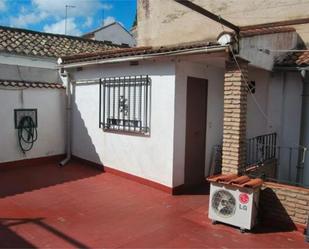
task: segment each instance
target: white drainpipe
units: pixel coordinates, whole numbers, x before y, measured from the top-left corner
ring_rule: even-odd
[[[66,158],[58,164],[60,165],[58,166],[63,166],[67,164],[70,161],[71,157],[71,113],[72,109],[71,96],[72,96],[71,91],[71,84],[69,74],[67,71],[65,71],[60,75],[66,79]]]

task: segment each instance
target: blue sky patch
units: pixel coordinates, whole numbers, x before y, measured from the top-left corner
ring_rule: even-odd
[[[103,22],[106,25],[112,22],[117,21],[121,23],[126,29],[130,30],[134,21],[136,13],[136,0],[0,0],[0,25],[20,28],[24,28],[39,31],[61,34],[65,34],[65,15],[66,5],[71,6],[67,8],[68,13],[67,24],[67,34],[79,36],[102,26]]]

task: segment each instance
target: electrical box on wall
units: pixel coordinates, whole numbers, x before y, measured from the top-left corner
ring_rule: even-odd
[[[17,129],[17,134],[19,146],[21,150],[24,154],[32,149],[34,144],[37,140],[38,136],[37,129],[38,124],[37,117],[37,109],[15,109],[14,112],[14,117],[15,129]]]
[[[31,119],[33,120],[34,126],[35,127],[37,128],[37,109],[14,109],[14,117],[15,129],[18,129],[20,124],[21,119],[27,116],[32,118]]]

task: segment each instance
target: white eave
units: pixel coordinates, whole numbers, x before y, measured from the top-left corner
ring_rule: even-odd
[[[103,59],[99,59],[79,62],[75,62],[67,64],[62,64],[62,60],[60,57],[58,60],[59,67],[67,69],[72,68],[89,66],[94,65],[107,64],[111,64],[125,62],[135,61],[148,60],[157,58],[168,57],[188,55],[206,54],[215,53],[226,53],[229,51],[229,47],[230,46],[227,45],[223,46],[207,46],[203,47],[186,49],[180,50],[163,52],[147,54],[137,55],[135,55],[123,57]]]
[[[1,52],[0,55],[0,64],[13,65],[23,66],[28,67],[33,67],[49,69],[57,69],[57,59],[53,57],[42,57],[38,56],[22,55],[10,53]]]

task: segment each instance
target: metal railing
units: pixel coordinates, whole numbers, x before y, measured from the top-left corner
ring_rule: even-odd
[[[277,133],[272,133],[251,138],[247,140],[247,163],[243,171],[257,177],[261,177],[267,180],[298,186],[309,187],[304,185],[304,165],[307,154],[307,148],[302,146],[295,146],[291,147],[287,146],[277,146]],[[219,173],[222,166],[222,145],[216,145],[213,149],[211,165],[209,172],[210,174],[215,173]]]
[[[307,153],[307,148],[302,146],[296,146],[292,147],[284,146],[277,146],[276,148],[277,152],[276,161],[274,166],[276,167],[276,175],[273,177],[269,176],[265,179],[269,180],[296,186],[304,186],[304,164],[306,159]]]
[[[150,121],[151,113],[150,115],[151,91],[151,78],[147,75],[145,76],[131,76],[117,77],[101,78],[99,84],[99,127],[105,130],[144,134],[149,134],[150,130]]]
[[[258,164],[260,164],[268,160],[274,159],[276,158],[277,146],[276,147],[277,141],[277,134],[275,133],[270,133],[272,134],[267,134],[254,137],[247,140],[247,164],[248,166]]]
[[[216,175],[221,173],[222,165],[222,145],[215,145],[213,148],[212,153],[210,165],[208,173],[209,177],[211,175]]]

